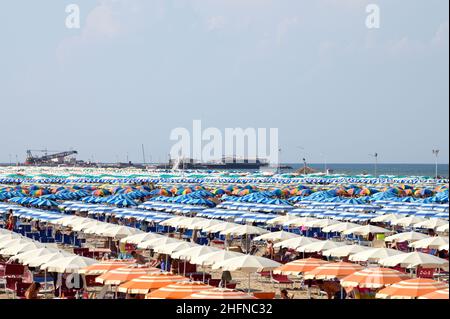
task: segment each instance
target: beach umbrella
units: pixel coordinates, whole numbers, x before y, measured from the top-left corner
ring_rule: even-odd
[[[341,232],[359,227],[362,225],[354,223],[346,222],[341,222],[343,223],[339,223],[335,224],[322,228],[322,232],[326,233],[333,232]]]
[[[74,223],[73,227],[72,225],[71,227],[73,231],[84,232],[85,229],[92,228],[98,226],[100,226],[102,223],[96,220],[95,220],[90,219],[86,220]]]
[[[94,259],[80,256],[69,256],[58,259],[50,261],[40,266],[40,269],[45,270],[49,272],[68,273],[77,273],[81,269],[98,262]]]
[[[25,252],[31,251],[39,248],[43,248],[44,244],[39,243],[41,242],[29,241],[31,242],[24,243],[20,243],[16,242],[15,244],[9,245],[6,247],[2,249],[0,249],[0,255],[9,256],[11,256],[19,254]]]
[[[123,266],[119,268],[113,269],[104,273],[96,278],[95,279],[96,282],[101,283],[105,285],[120,285],[120,284],[142,276],[160,272],[161,270],[156,268],[150,267],[140,267],[131,265],[129,266]]]
[[[270,232],[260,227],[253,226],[247,225],[240,225],[233,228],[227,229],[220,232],[221,235],[232,235],[236,236],[249,235],[259,235],[264,234]]]
[[[106,230],[116,228],[117,226],[117,225],[109,223],[101,222],[98,223],[93,225],[88,228],[84,229],[83,233],[84,232],[86,234],[94,234],[99,235],[103,234]]]
[[[313,258],[306,258],[304,259],[300,259],[292,261],[274,269],[273,272],[275,274],[294,275],[298,275],[305,272],[310,271],[320,266],[329,263],[326,261],[321,259]]]
[[[294,215],[288,215],[290,214],[286,215],[278,216],[274,218],[267,221],[266,224],[271,225],[282,225],[288,221],[297,219],[298,217]]]
[[[307,222],[314,221],[319,221],[319,219],[315,218],[305,217],[302,217],[298,218],[289,220],[283,224],[284,226],[295,227],[299,227],[304,226]]]
[[[224,288],[213,288],[215,289],[202,290],[204,291],[197,292],[184,299],[201,299],[205,300],[212,299],[230,299],[234,300],[245,299],[255,299],[257,298],[253,296],[240,291]]]
[[[410,232],[406,232],[400,233],[386,237],[384,240],[387,242],[397,241],[398,242],[402,242],[406,241],[411,242],[427,238],[431,237],[427,235],[422,233],[411,231]]]
[[[322,265],[310,271],[305,272],[304,277],[306,279],[318,279],[327,280],[344,277],[354,273],[355,272],[363,269],[363,267],[357,264],[350,263],[346,262],[336,262],[334,263],[330,263]]]
[[[394,214],[384,214],[371,219],[371,222],[381,222],[386,223],[397,220],[404,217],[400,216],[402,215]]]
[[[387,248],[372,248],[365,251],[360,252],[349,256],[349,260],[351,261],[362,262],[376,262],[381,259],[393,256],[399,255],[404,253],[398,250]]]
[[[223,221],[220,221],[212,219],[207,219],[199,220],[199,219],[193,222],[187,227],[185,228],[190,229],[197,230],[201,229],[201,230],[210,228],[210,227],[223,223]]]
[[[436,281],[430,279],[418,278],[413,279],[404,280],[382,289],[376,294],[376,298],[380,298],[387,299],[385,298],[398,299],[414,299],[435,291],[441,289],[447,288],[445,283]]]
[[[432,219],[427,220],[413,225],[414,228],[434,229],[438,228],[439,226],[448,225],[449,223],[450,222],[440,219],[436,218],[432,218]]]
[[[155,247],[160,245],[164,245],[174,243],[178,243],[183,242],[183,241],[173,238],[167,237],[163,236],[165,237],[151,239],[140,243],[137,246],[138,248],[143,249],[151,249]]]
[[[337,242],[330,240],[322,240],[324,241],[319,241],[304,245],[296,248],[297,251],[300,252],[307,253],[320,252],[334,248],[340,247],[345,245],[345,244],[341,242]]]
[[[392,223],[390,224],[404,227],[408,227],[421,222],[428,220],[425,218],[413,216],[409,216],[407,217],[401,218],[390,222]]]
[[[165,286],[147,294],[145,298],[148,299],[182,299],[190,296],[194,293],[203,292],[201,291],[210,290],[214,288],[214,287],[208,285],[201,282],[193,282],[185,281],[183,282],[179,282]]]
[[[256,241],[262,240],[267,241],[283,241],[288,239],[297,238],[301,236],[299,235],[284,231],[278,231],[276,232],[272,232],[264,234],[254,238],[253,240]]]
[[[311,221],[304,223],[303,227],[304,226],[309,227],[316,227],[320,228],[327,227],[333,225],[339,224],[340,222],[336,220],[332,219],[319,219]]]
[[[117,289],[118,292],[133,294],[146,294],[153,290],[161,288],[174,283],[179,282],[188,281],[188,278],[179,275],[175,275],[170,273],[151,273],[151,274],[140,276],[124,283],[120,285]]]
[[[208,266],[225,261],[226,260],[244,255],[244,254],[237,252],[230,251],[224,250],[220,250],[216,252],[212,252],[190,259],[190,263],[204,266],[208,265]]]
[[[447,222],[447,224],[440,226],[436,228],[436,231],[441,232],[447,232],[448,234],[449,230],[449,225]]]
[[[178,241],[180,242],[168,243],[154,246],[153,249],[156,252],[160,254],[165,254],[170,255],[175,252],[185,249],[199,246],[198,244],[190,242],[182,241]]]
[[[137,233],[139,234],[130,235],[121,239],[120,238],[120,242],[125,243],[136,244],[136,245],[142,242],[143,242],[158,238],[164,238],[165,236],[160,234],[154,233]]]
[[[436,249],[440,250],[448,248],[449,242],[449,238],[447,237],[439,237],[435,236],[437,237],[431,237],[423,239],[410,243],[409,246],[418,249],[418,248],[423,249],[428,249],[426,248],[432,249]]]
[[[182,216],[178,216],[166,220],[160,223],[161,226],[165,226],[178,227],[179,223],[185,220],[189,220],[191,218]]]
[[[393,269],[387,268],[375,267],[377,268],[367,268],[360,271],[357,271],[341,279],[341,283],[342,287],[357,287],[364,288],[377,289],[408,279],[408,275],[405,274]]]
[[[215,233],[228,230],[234,228],[238,226],[240,226],[240,224],[228,222],[224,222],[208,227],[204,228],[203,231],[209,233]]]
[[[202,256],[207,254],[216,252],[221,251],[221,249],[213,247],[207,246],[202,246],[198,245],[196,246],[195,246],[176,251],[176,252],[172,253],[171,257],[177,259],[182,259],[190,261],[192,259],[200,258]]]
[[[132,235],[144,233],[144,232],[138,229],[126,226],[120,226],[116,225],[115,227],[111,227],[100,233],[103,236],[115,238],[117,239],[126,237]]]
[[[362,235],[364,236],[369,234],[370,233],[375,234],[392,232],[392,230],[386,229],[381,227],[370,225],[364,225],[366,226],[362,226],[349,229],[343,232],[343,234],[347,235],[349,234]]]
[[[70,257],[74,254],[63,251],[59,251],[59,252],[52,253],[38,256],[33,258],[29,258],[21,263],[25,264],[23,265],[27,265],[30,267],[40,267],[40,266],[52,261],[64,258],[65,257]]]
[[[378,261],[379,264],[385,266],[390,267],[394,267],[398,265],[409,268],[415,268],[419,266],[425,268],[437,268],[448,269],[449,261],[432,255],[415,251],[417,252],[406,253],[385,258]]]
[[[419,297],[418,299],[449,299],[449,289],[448,287],[444,289],[437,290],[433,292],[428,293]]]
[[[115,269],[122,268],[131,265],[135,263],[135,260],[129,259],[131,260],[109,260],[96,263],[85,268],[79,270],[80,275],[81,274],[90,275],[99,275]]]
[[[347,245],[339,247],[323,251],[322,254],[323,256],[336,257],[346,257],[350,255],[368,250],[370,248],[366,246],[356,245]]]
[[[61,252],[60,250],[56,248],[52,248],[42,247],[43,248],[39,248],[28,251],[12,256],[9,260],[12,261],[16,261],[16,260],[20,263],[26,263],[26,261],[37,257],[59,252]]]
[[[5,248],[19,245],[26,244],[33,242],[32,240],[26,237],[21,236],[15,237],[15,236],[8,239],[3,239],[5,240],[0,241],[0,250],[1,250]]]
[[[248,273],[252,273],[256,272],[272,270],[282,265],[277,262],[267,258],[257,256],[249,255],[243,255],[236,257],[232,258],[219,262],[215,263],[212,268],[215,269],[221,269],[231,271],[240,271]]]

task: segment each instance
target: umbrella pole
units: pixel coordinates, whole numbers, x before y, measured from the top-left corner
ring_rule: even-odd
[[[183,276],[187,275],[186,274],[186,263],[187,265],[186,259],[184,259],[184,263]]]
[[[250,290],[251,280],[251,274],[249,271],[248,278],[248,294],[250,294]]]

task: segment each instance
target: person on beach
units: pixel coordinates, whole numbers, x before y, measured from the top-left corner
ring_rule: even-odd
[[[146,264],[144,257],[142,255],[137,253],[136,251],[132,251],[131,254],[131,255],[135,260],[137,264],[141,264],[142,265]]]
[[[282,289],[280,292],[280,295],[281,299],[292,299],[293,297],[294,296],[289,296],[288,291],[286,289]]]
[[[39,289],[41,288],[41,284],[37,282],[33,282],[27,290],[26,289],[25,295],[25,299],[39,299],[38,292],[39,294]]]

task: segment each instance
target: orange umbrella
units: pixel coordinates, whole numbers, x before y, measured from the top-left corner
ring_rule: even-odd
[[[304,258],[306,259],[301,259],[290,262],[283,265],[279,267],[274,269],[273,273],[277,274],[292,275],[297,275],[304,272],[310,271],[318,267],[328,263],[330,263],[324,260],[315,258]]]
[[[368,268],[354,273],[348,276],[344,277],[341,281],[341,285],[344,287],[350,287],[373,288],[381,288],[407,279],[409,277],[407,275],[396,270],[388,268],[383,268],[377,267],[375,268]]]
[[[257,299],[257,298],[251,295],[236,290],[224,288],[216,288],[214,289],[206,290],[192,294],[186,298],[184,299]]]
[[[186,281],[184,282],[180,282],[173,284],[168,285],[152,292],[146,295],[146,299],[182,299],[187,297],[195,293],[201,292],[207,290],[213,289],[214,287],[205,284],[201,282],[192,282]]]
[[[449,299],[449,288],[445,288],[447,289],[437,290],[435,291],[419,297],[419,299]]]
[[[377,298],[408,299],[412,299],[437,291],[435,290],[443,289],[447,288],[445,283],[436,281],[429,279],[420,278],[411,279],[402,281],[380,290],[376,295]]]
[[[101,275],[94,280],[105,285],[119,285],[122,283],[144,275],[160,272],[160,269],[154,268],[153,267],[147,268],[143,267],[127,266],[129,267],[124,267],[111,270]]]
[[[118,288],[118,292],[137,294],[146,294],[150,291],[154,289],[158,289],[177,282],[183,281],[187,281],[189,279],[183,276],[175,275],[168,273],[153,273],[155,274],[146,275],[135,278],[125,283],[121,284]]]
[[[305,273],[304,278],[307,279],[332,279],[344,277],[354,273],[355,272],[363,269],[363,267],[357,264],[350,263],[344,262],[338,262],[334,263],[329,263],[318,267],[312,270]]]
[[[101,262],[87,267],[80,270],[79,273],[87,275],[96,275],[105,273],[111,270],[112,270],[125,267],[128,265],[134,264],[135,260],[110,260],[102,262]]]

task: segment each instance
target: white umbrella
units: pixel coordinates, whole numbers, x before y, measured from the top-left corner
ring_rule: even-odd
[[[445,232],[443,233],[447,232],[448,234],[449,230],[449,225],[447,222],[447,224],[440,226],[436,228],[436,231],[441,232]]]
[[[392,232],[391,230],[376,226],[370,225],[364,225],[366,226],[362,226],[349,229],[343,232],[343,234],[349,234],[362,235],[364,236],[369,234],[370,233],[374,234],[387,233]]]
[[[403,217],[403,215],[393,214],[384,214],[386,215],[381,215],[371,219],[371,222],[382,222],[386,223],[397,220]]]
[[[0,250],[0,254],[2,255],[11,256],[22,253],[23,252],[29,251],[40,248],[44,247],[44,245],[38,242],[32,241],[30,242],[18,244],[10,245],[7,247]]]
[[[72,215],[70,216],[66,216],[59,219],[53,220],[51,223],[64,226],[69,226],[74,222],[77,220],[84,219],[86,219],[78,216]]]
[[[294,215],[292,215],[286,214],[288,215],[279,216],[274,218],[267,221],[266,224],[271,225],[282,225],[292,220],[298,219],[298,217]]]
[[[436,229],[438,227],[449,224],[448,221],[436,218],[432,218],[432,219],[427,220],[413,225],[414,229],[415,228]]]
[[[430,237],[428,238],[422,239],[409,244],[409,246],[418,249],[416,248],[420,248],[427,249],[425,248],[434,249],[439,249],[437,250],[446,249],[448,246],[449,242],[449,238],[447,237]]]
[[[24,244],[25,243],[29,243],[34,241],[26,237],[20,236],[18,237],[11,238],[7,240],[5,240],[0,242],[0,249],[7,248],[5,247],[10,247],[16,245]]]
[[[120,240],[120,242],[125,243],[136,244],[153,239],[166,237],[163,235],[158,234],[156,233],[138,233],[140,234],[136,234],[125,237]]]
[[[300,217],[298,218],[292,219],[282,224],[285,226],[292,227],[300,227],[305,225],[305,223],[318,220],[320,220],[316,218],[304,217]]]
[[[207,246],[202,246],[199,245],[195,246],[176,251],[176,252],[172,253],[171,257],[177,259],[182,259],[190,261],[192,259],[198,258],[204,255],[215,252],[222,251],[223,250],[218,248]]]
[[[8,241],[13,239],[22,238],[26,238],[19,234],[11,232],[6,232],[2,234],[0,234],[0,246],[3,242]]]
[[[167,244],[163,244],[155,246],[153,248],[155,252],[162,254],[169,254],[169,255],[177,251],[184,249],[193,247],[198,245],[194,243],[183,241],[179,241],[181,242],[176,242]]]
[[[195,224],[197,224],[203,222],[208,221],[207,219],[198,217],[194,217],[192,218],[188,218],[181,220],[177,223],[177,225],[179,228],[188,229],[201,229],[199,228],[195,228]]]
[[[381,259],[393,256],[399,255],[404,253],[398,250],[393,249],[389,248],[371,248],[369,249],[349,256],[349,260],[351,261],[364,262],[376,262]]]
[[[221,221],[212,219],[205,219],[201,221],[197,221],[191,224],[188,229],[193,229],[198,230],[196,229],[201,229],[203,230],[213,226],[218,225],[225,222]]]
[[[413,216],[409,216],[407,217],[402,218],[392,221],[391,223],[392,225],[396,225],[406,227],[416,224],[420,222],[422,222],[428,220],[425,218]]]
[[[102,222],[97,223],[99,224],[94,224],[94,225],[88,228],[84,229],[84,231],[83,232],[87,234],[93,234],[100,235],[107,230],[113,228],[118,225]]]
[[[177,242],[181,242],[183,241],[173,238],[168,237],[165,237],[161,238],[156,238],[146,241],[142,242],[137,245],[138,248],[143,249],[150,249],[156,246],[161,245],[173,243]]]
[[[115,227],[109,228],[104,231],[102,231],[101,235],[103,236],[110,237],[118,239],[119,238],[123,238],[132,235],[136,234],[145,233],[144,232],[138,229],[126,226],[120,226],[116,225]]]
[[[323,257],[324,256],[337,257],[345,257],[361,252],[366,251],[371,248],[365,246],[357,245],[346,245],[339,247],[330,249],[322,252]]]
[[[43,247],[45,248],[40,248],[28,251],[15,255],[10,258],[10,260],[17,260],[21,263],[23,263],[27,261],[28,260],[41,256],[58,252],[60,251],[59,249],[51,248]]]
[[[277,262],[267,258],[250,255],[244,255],[224,260],[225,261],[215,263],[212,268],[215,269],[221,269],[231,271],[255,272],[265,271],[272,270],[282,265]]]
[[[73,254],[62,251],[54,253],[48,254],[47,254],[33,258],[30,258],[23,262],[24,265],[28,265],[30,267],[38,267],[46,263],[54,260],[63,258],[64,257],[73,256]]]
[[[246,225],[241,225],[220,232],[221,235],[233,235],[237,236],[248,235],[258,235],[268,233],[268,231],[262,228],[254,226]]]
[[[325,241],[320,241],[304,245],[304,246],[299,247],[295,250],[306,253],[313,252],[320,252],[334,248],[340,247],[345,245],[344,243],[332,241],[330,240],[323,240]]]
[[[245,255],[244,254],[237,252],[229,251],[225,250],[221,250],[219,251],[210,253],[200,256],[191,259],[190,262],[191,263],[199,265],[211,265],[233,258],[241,256]]]
[[[326,233],[333,232],[341,232],[352,229],[358,227],[362,226],[359,224],[347,222],[341,222],[343,223],[334,224],[323,228],[322,231],[322,232]]]
[[[40,266],[40,268],[49,272],[68,273],[77,273],[81,269],[89,266],[98,262],[94,259],[80,256],[68,256],[70,257],[65,257],[51,261]]]
[[[400,242],[406,241],[410,242],[419,240],[427,238],[429,238],[429,236],[425,234],[417,232],[412,231],[410,232],[405,232],[392,235],[385,238],[385,241],[388,242],[395,241],[393,240]]]
[[[254,238],[255,241],[264,240],[269,241],[267,240],[276,241],[283,241],[289,239],[296,238],[300,237],[300,235],[289,232],[283,231],[278,231],[276,232],[271,232]]]
[[[240,226],[240,224],[227,222],[223,222],[209,227],[204,228],[203,231],[210,233],[215,233],[223,231],[234,228],[238,226]]]
[[[86,229],[102,224],[101,222],[94,220],[85,220],[85,221],[75,224],[77,225],[72,226],[72,230],[75,231],[83,231]]]
[[[320,240],[314,238],[301,236],[299,237],[293,238],[285,240],[275,244],[274,245],[275,248],[282,247],[288,248],[295,249],[298,247],[308,244],[316,242],[319,242]]]
[[[179,223],[183,221],[183,220],[190,219],[189,217],[179,216],[178,216],[166,220],[160,223],[160,225],[165,226],[177,227]]]
[[[316,227],[320,228],[327,227],[333,225],[339,224],[340,222],[336,220],[332,219],[317,219],[319,220],[315,220],[304,223],[304,226],[309,227]]]
[[[449,261],[432,255],[419,252],[410,252],[412,253],[407,253],[385,258],[378,261],[379,264],[384,266],[393,267],[399,265],[402,267],[413,268],[420,266],[424,268],[437,268],[448,269]]]
[[[267,271],[272,270],[282,265],[281,264],[272,260],[267,258],[250,255],[244,255],[237,257],[233,258],[220,262],[214,264],[212,268],[215,269],[219,269],[231,271],[240,271],[248,273],[248,291],[250,291],[251,273],[263,271]]]

